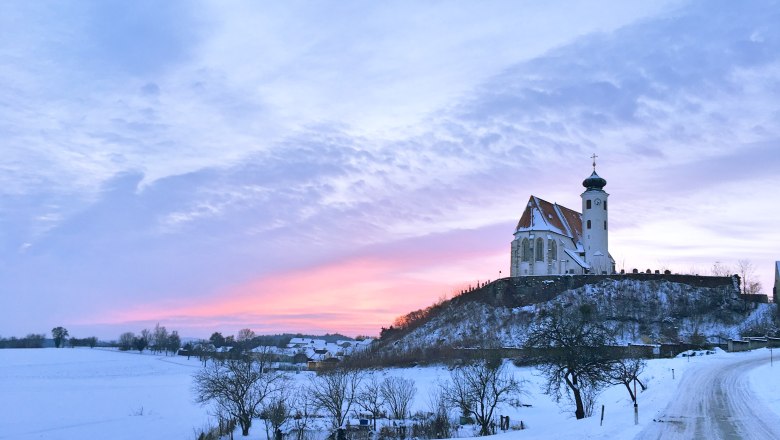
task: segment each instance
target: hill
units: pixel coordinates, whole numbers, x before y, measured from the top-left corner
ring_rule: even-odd
[[[614,330],[616,338],[623,343],[654,343],[685,342],[697,344],[707,342],[716,343],[745,334],[764,334],[774,331],[771,309],[764,296],[740,294],[738,277],[718,277],[685,275],[628,274],[622,275],[543,276],[504,278],[398,318],[391,327],[383,330],[377,347],[381,351],[414,351],[447,347],[458,348],[519,347],[529,325],[541,314],[555,306],[584,308],[606,323]]]

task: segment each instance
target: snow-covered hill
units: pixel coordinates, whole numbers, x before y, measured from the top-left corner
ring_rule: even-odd
[[[536,277],[532,284],[512,285],[515,279],[500,280],[421,311],[413,312],[396,322],[396,326],[384,331],[380,346],[388,350],[411,350],[429,347],[513,347],[521,344],[527,328],[539,314],[558,306],[578,307],[591,313],[614,329],[616,338],[622,343],[719,342],[747,333],[760,332],[770,325],[770,305],[750,303],[740,296],[738,286],[730,278],[673,276],[638,276],[558,277]]]

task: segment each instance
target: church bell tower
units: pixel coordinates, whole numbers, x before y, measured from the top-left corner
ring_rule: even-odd
[[[613,269],[608,250],[608,194],[603,189],[608,182],[596,173],[596,155],[592,155],[593,163],[593,173],[583,181],[583,186],[587,189],[581,194],[582,202],[582,241],[585,253],[585,260],[590,266],[590,273],[595,274],[612,273]]]

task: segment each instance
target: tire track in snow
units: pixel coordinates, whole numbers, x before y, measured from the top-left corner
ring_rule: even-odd
[[[675,399],[655,417],[654,422],[646,427],[636,438],[637,440],[710,439],[738,440],[745,439],[765,440],[770,439],[780,439],[780,418],[753,395],[747,371],[767,362],[767,355],[762,351],[733,357],[708,360],[687,371],[681,380]]]

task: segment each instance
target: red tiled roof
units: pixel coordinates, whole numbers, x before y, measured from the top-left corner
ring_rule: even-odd
[[[519,221],[516,229],[549,230],[553,228],[559,231],[564,235],[571,237],[575,243],[580,242],[582,231],[582,223],[581,214],[578,212],[560,205],[548,202],[535,196],[531,196]],[[533,224],[536,218],[543,220],[546,224]],[[534,211],[537,211],[540,215],[534,217]]]

